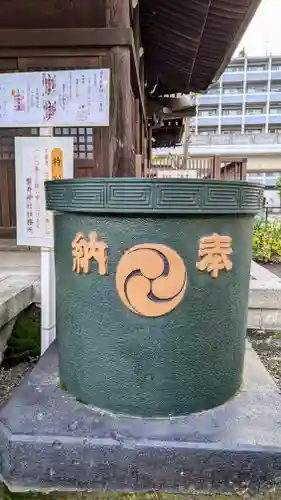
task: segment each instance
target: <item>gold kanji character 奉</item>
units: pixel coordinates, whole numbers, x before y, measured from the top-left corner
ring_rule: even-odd
[[[100,275],[104,275],[108,274],[108,252],[107,254],[108,247],[106,243],[102,241],[98,240],[97,233],[93,232],[88,235],[88,240],[84,238],[84,234],[80,232],[76,234],[76,235],[72,243],[73,267],[73,271],[77,273],[81,273],[88,274],[90,271],[90,264],[91,260],[95,260],[97,264],[98,272]]]
[[[220,271],[224,270],[229,271],[232,269],[232,263],[228,257],[232,254],[232,250],[231,246],[232,242],[232,238],[228,236],[221,236],[215,233],[211,236],[209,236],[200,238],[198,254],[201,259],[196,265],[197,269],[201,271],[205,271],[209,272],[212,278],[217,278]]]

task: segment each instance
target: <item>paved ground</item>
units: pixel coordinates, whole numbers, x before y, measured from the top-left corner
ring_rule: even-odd
[[[281,278],[281,264],[264,264],[263,267],[276,275],[280,278]]]
[[[0,247],[0,276],[7,275],[13,276],[14,275],[29,275],[33,277],[35,276],[39,277],[40,271],[40,252],[21,252],[1,251]]]

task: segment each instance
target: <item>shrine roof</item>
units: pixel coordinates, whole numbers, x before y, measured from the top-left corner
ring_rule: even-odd
[[[142,43],[144,48],[145,60],[145,76],[148,83],[148,91],[154,90],[154,96],[166,94],[196,92],[204,92],[213,81],[217,79],[224,70],[258,7],[262,0],[139,0]]]

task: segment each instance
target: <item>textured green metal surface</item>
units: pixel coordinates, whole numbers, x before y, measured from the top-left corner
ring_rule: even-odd
[[[112,412],[146,416],[158,416],[181,415],[203,410],[221,404],[231,397],[240,387],[243,365],[251,255],[251,244],[253,220],[252,215],[234,214],[230,215],[213,214],[214,202],[205,201],[205,205],[199,204],[197,188],[199,183],[190,182],[196,189],[192,198],[197,204],[192,215],[161,215],[155,209],[155,215],[140,214],[145,210],[141,202],[139,208],[140,215],[77,213],[77,206],[88,206],[91,213],[95,202],[81,194],[81,203],[71,201],[71,213],[55,214],[55,243],[57,306],[57,334],[59,349],[61,383],[80,400]],[[187,290],[181,304],[167,315],[156,318],[149,318],[133,314],[121,301],[116,290],[115,279],[116,267],[123,253],[131,247],[143,243],[154,243],[167,245],[177,252],[185,262],[188,278]],[[72,271],[72,242],[76,233],[82,231],[87,238],[89,232],[94,231],[108,244],[109,266],[109,276],[98,276],[94,262],[89,276],[78,275]],[[212,279],[207,272],[201,272],[196,269],[199,239],[214,233],[232,237],[232,257],[233,269],[228,272],[222,271],[217,279]],[[244,212],[261,209],[262,200],[258,201],[262,189],[243,183],[234,183],[241,206],[244,190],[248,186],[248,206],[244,203]],[[169,196],[169,186],[179,184],[180,191],[182,181],[172,182],[166,180],[163,184],[166,191],[165,203],[175,203],[173,187]],[[57,196],[58,182],[50,182],[47,187],[49,200]],[[220,183],[229,194],[232,183]],[[48,208],[58,208],[58,198],[55,203],[49,203]],[[208,182],[201,181],[205,191],[209,189]],[[72,181],[71,186],[80,185],[79,181]],[[168,204],[168,211],[173,212],[173,206]],[[111,185],[112,179],[101,183]],[[139,201],[131,199],[136,208]],[[225,213],[230,208],[225,204]]]
[[[166,213],[170,214],[199,213],[241,213],[255,214],[263,207],[263,187],[241,181],[228,182],[224,181],[210,181],[183,179],[157,179],[149,180],[132,178],[128,179],[115,178],[111,179],[90,179],[83,179],[52,181],[46,183],[46,192],[47,208],[50,210],[95,213],[99,212],[116,213]]]
[[[83,401],[114,412],[152,416],[179,415],[208,408],[224,402],[238,389],[241,381],[246,326],[249,274],[251,255],[252,219],[246,216],[233,219],[228,217],[172,219],[168,218],[148,219],[140,218],[94,217],[74,215],[56,215],[57,334],[59,343],[61,380],[70,392]],[[158,318],[147,318],[136,315],[124,306],[117,294],[115,286],[115,270],[122,253],[133,245],[148,242],[162,243],[174,248],[184,260],[188,274],[188,285],[186,294],[180,305],[168,315]],[[99,276],[94,265],[92,273],[86,276],[76,275],[72,270],[71,243],[77,231],[82,231],[86,235],[94,229],[109,245],[109,276]],[[196,270],[198,239],[215,231],[233,237],[233,271],[221,273],[218,279],[214,280],[209,275]]]

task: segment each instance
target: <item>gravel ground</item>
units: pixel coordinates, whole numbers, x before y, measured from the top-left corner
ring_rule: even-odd
[[[249,333],[249,338],[254,348],[265,366],[281,390],[281,332],[273,332],[255,331]]]
[[[31,370],[33,365],[28,363],[22,363],[9,369],[0,368],[0,407],[8,399],[13,389],[18,386],[26,374]]]

